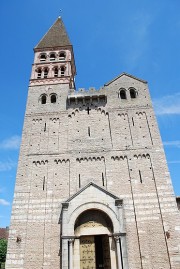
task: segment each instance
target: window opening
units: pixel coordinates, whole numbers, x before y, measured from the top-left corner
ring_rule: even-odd
[[[139,172],[140,181],[142,184],[142,177],[140,169]]]
[[[39,68],[37,72],[38,74],[37,73],[37,78],[41,78],[42,72],[43,71]]]
[[[59,68],[55,67],[54,72],[54,77],[58,77],[58,69]]]
[[[47,78],[48,76],[48,69],[46,67],[44,70],[44,78]]]
[[[88,134],[90,138],[90,127],[88,127]]]
[[[61,52],[59,55],[59,60],[65,60],[66,54],[65,56],[65,52]]]
[[[79,188],[81,188],[81,182],[80,173],[79,176]]]
[[[126,99],[126,94],[125,90],[120,90],[120,98],[122,99]]]
[[[44,94],[41,98],[41,104],[46,104],[46,99],[47,99],[45,95]]]
[[[55,57],[55,53],[51,53],[50,56],[50,61],[55,61],[56,55]]]
[[[60,70],[61,72],[61,76],[64,76],[65,74],[65,67],[63,65]]]
[[[130,95],[131,99],[137,98],[136,97],[136,93],[134,89],[130,89]]]
[[[132,116],[132,123],[134,127],[134,120]]]
[[[46,61],[46,54],[41,54],[40,59],[41,63],[43,61]]]
[[[45,122],[44,129],[44,133],[46,130],[46,124]]]
[[[102,172],[102,184],[104,187],[104,174]]]
[[[56,103],[56,95],[54,94],[52,95],[51,96],[51,103]]]
[[[43,192],[45,189],[45,177],[44,175],[43,182]]]

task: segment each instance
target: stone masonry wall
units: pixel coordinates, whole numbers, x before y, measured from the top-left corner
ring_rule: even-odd
[[[125,214],[127,238],[127,248],[129,268],[138,269],[180,269],[180,215],[177,207],[162,145],[147,86],[145,82],[124,74],[98,91],[91,89],[87,91],[81,90],[74,92],[67,85],[39,86],[30,87],[29,91],[16,183],[10,230],[10,234],[6,269],[54,268],[59,269],[61,264],[59,252],[60,248],[60,226],[59,221],[61,209],[61,203],[87,184],[92,181],[123,199]],[[57,103],[51,103],[49,96],[54,92],[57,96]],[[41,104],[40,98],[44,92],[47,96],[47,104]],[[120,89],[125,89],[127,99],[120,99]],[[136,98],[130,98],[130,90],[132,86],[136,91]]]

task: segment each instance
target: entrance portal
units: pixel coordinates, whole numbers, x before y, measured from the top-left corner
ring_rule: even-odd
[[[81,269],[111,269],[110,254],[109,239],[108,235],[92,235],[90,236],[84,236],[80,237],[80,265]]]

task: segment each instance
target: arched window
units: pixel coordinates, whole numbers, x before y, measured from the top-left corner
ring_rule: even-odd
[[[48,68],[45,68],[44,71],[44,78],[47,78],[48,76]]]
[[[55,67],[54,70],[54,77],[58,77],[58,67]]]
[[[132,99],[136,98],[136,93],[135,89],[131,88],[130,91],[130,96]]]
[[[46,104],[46,98],[47,100],[46,95],[42,95],[41,98],[41,104]]]
[[[61,66],[60,70],[61,76],[64,76],[65,74],[65,67],[63,66]]]
[[[123,89],[121,89],[119,93],[119,97],[122,99],[127,99],[126,96],[126,91]]]
[[[40,67],[37,71],[37,78],[41,78],[42,72],[41,68]]]
[[[45,55],[47,54],[41,54],[40,56],[40,60],[41,62],[46,61],[47,56]]]
[[[60,52],[59,57],[60,62],[61,61],[65,60],[66,55],[65,52]]]
[[[57,100],[56,95],[57,94],[52,94],[51,97],[51,103],[56,103],[56,98]]]
[[[55,61],[56,57],[55,53],[51,53],[50,56],[50,61]]]

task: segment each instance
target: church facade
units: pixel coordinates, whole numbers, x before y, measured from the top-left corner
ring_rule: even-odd
[[[75,90],[75,79],[76,71],[73,49],[61,18],[57,20],[34,49],[35,55],[30,81],[16,182],[9,237],[6,269],[127,269],[180,269],[180,214],[177,208],[176,201],[149,92],[147,82],[125,73],[118,76],[98,90],[92,88]]]

